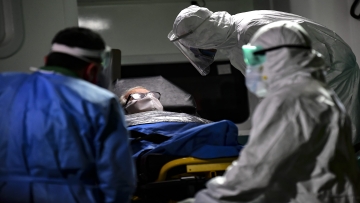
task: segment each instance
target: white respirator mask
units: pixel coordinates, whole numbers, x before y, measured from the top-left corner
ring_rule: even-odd
[[[148,111],[163,111],[163,107],[159,100],[156,98],[150,95],[147,95],[147,96],[141,99],[135,100],[135,99],[130,101],[125,107],[127,114],[131,114],[143,112]]]

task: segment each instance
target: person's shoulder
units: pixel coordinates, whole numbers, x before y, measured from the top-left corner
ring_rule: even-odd
[[[286,18],[286,14],[278,11],[268,10],[254,10],[252,11],[244,12],[233,15],[233,18],[237,25],[237,29],[240,34],[242,34],[249,35],[247,40],[246,38],[245,41],[250,41],[251,36],[261,27],[270,23],[277,21],[281,18]]]
[[[20,83],[25,80],[26,80],[26,78],[30,77],[30,74],[26,73],[14,72],[3,72],[5,73],[0,73],[0,87],[10,87],[15,84]]]
[[[271,95],[268,99],[268,108],[274,108],[284,112],[285,111],[289,112],[289,115],[295,116],[299,114],[307,114],[311,117],[316,117],[323,113],[327,111],[331,111],[332,107],[337,103],[334,100],[334,93],[316,82],[313,82],[316,84],[310,83],[304,87],[302,86],[292,91],[285,91],[278,94]]]
[[[96,85],[81,79],[63,75],[59,74],[46,74],[38,73],[38,76],[48,78],[43,83],[53,87],[55,91],[62,93],[64,95],[68,95],[65,97],[70,97],[74,99],[83,100],[81,101],[91,103],[95,105],[99,104],[103,105],[107,103],[111,100],[117,99],[116,95],[109,91]]]
[[[84,80],[73,78],[69,78],[67,79],[72,81],[72,83],[67,83],[63,84],[66,85],[84,99],[90,101],[88,102],[97,103],[102,103],[109,100],[117,99],[116,95],[110,91],[91,83]]]
[[[257,19],[261,20],[262,19],[265,21],[267,21],[267,19],[264,19],[262,18],[267,17],[271,17],[278,16],[278,17],[286,15],[291,15],[291,14],[279,11],[271,10],[253,10],[251,11],[243,12],[233,15],[234,16],[244,17],[242,18],[246,19]]]
[[[31,75],[27,73],[17,72],[2,72],[4,73],[0,73],[0,78],[4,79],[2,80],[0,80],[1,82],[6,79],[12,79],[21,78],[25,78],[30,76]]]
[[[272,104],[272,105],[277,104],[277,106],[288,107],[288,106],[292,107],[296,105],[303,105],[307,104],[318,103],[317,98],[322,95],[319,91],[322,90],[322,93],[327,92],[325,93],[329,93],[328,97],[330,98],[331,94],[327,89],[318,85],[317,86],[309,85],[305,85],[305,87],[304,86],[290,87],[285,87],[280,91],[270,95],[264,99],[264,103],[269,105]]]

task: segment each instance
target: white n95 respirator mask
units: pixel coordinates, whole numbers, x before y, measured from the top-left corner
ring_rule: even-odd
[[[159,100],[156,98],[152,96],[149,95],[139,100],[131,100],[125,107],[127,114],[131,114],[149,111],[163,111],[163,107]]]

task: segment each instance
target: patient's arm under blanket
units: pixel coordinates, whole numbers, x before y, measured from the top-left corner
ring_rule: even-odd
[[[205,123],[209,123],[213,122],[199,117],[198,117],[184,113],[171,112],[163,111],[146,111],[148,112],[143,112],[134,114],[126,115],[126,121],[128,125],[128,126],[132,126],[136,125],[163,122],[183,122],[187,123],[191,122],[202,123],[207,124]]]

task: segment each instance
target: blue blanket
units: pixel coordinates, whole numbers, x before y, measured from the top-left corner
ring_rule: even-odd
[[[133,140],[131,143],[133,154],[133,158],[137,158],[139,154],[146,150],[150,150],[145,153],[158,153],[166,155],[179,156],[186,157],[190,156],[203,159],[230,157],[238,156],[243,146],[238,143],[238,130],[236,126],[233,122],[226,120],[221,120],[223,121],[208,123],[207,124],[192,122],[162,122],[136,125],[128,127],[128,130],[142,133],[146,135],[157,134],[169,137],[169,139],[159,144],[143,140],[135,142]],[[134,140],[134,137],[129,139]]]

